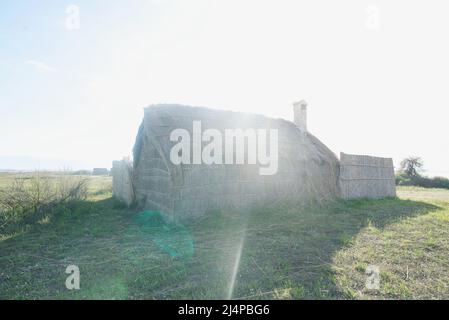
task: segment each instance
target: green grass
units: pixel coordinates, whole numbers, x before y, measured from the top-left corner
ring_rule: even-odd
[[[218,299],[222,298],[245,299],[449,299],[449,191],[400,187],[398,199],[341,201],[311,206],[288,203],[253,210],[244,214],[230,211],[215,211],[199,220],[176,224],[164,222],[155,212],[142,213],[134,209],[127,209],[111,198],[110,177],[92,177],[88,201],[77,202],[16,234],[0,235],[0,299]],[[70,291],[65,288],[65,267],[73,264],[80,267],[81,289]],[[367,290],[365,270],[370,265],[380,266],[380,290]],[[9,177],[0,176],[0,185],[4,185]]]
[[[384,225],[371,225],[361,230],[354,239],[353,245],[337,252],[334,256],[333,261],[334,265],[342,269],[337,269],[336,276],[338,286],[343,290],[347,290],[350,295],[355,298],[372,299],[449,299],[449,191],[401,187],[398,193],[401,198],[414,199],[416,201],[406,200],[410,203],[429,203],[432,207],[410,216],[405,216],[395,222]],[[366,290],[364,283],[366,279],[365,270],[368,265],[379,265],[381,280],[379,290]]]

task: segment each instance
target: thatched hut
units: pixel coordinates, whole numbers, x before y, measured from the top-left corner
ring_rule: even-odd
[[[275,201],[289,199],[326,199],[339,197],[339,164],[337,156],[306,129],[306,107],[304,103],[295,104],[295,123],[281,119],[272,119],[265,116],[179,105],[154,105],[145,109],[143,121],[139,129],[133,153],[133,166],[131,174],[133,199],[140,208],[160,210],[175,220],[200,215],[209,210],[228,208],[246,208],[253,205],[261,205]],[[225,136],[234,129],[245,135],[245,147],[241,150],[236,139],[232,149],[234,162],[230,161],[231,157],[215,149],[210,153],[216,161],[212,163],[203,159],[195,159],[195,154],[200,157],[209,142],[201,139],[208,133],[222,134],[223,142],[217,146],[222,146],[229,142]],[[251,157],[251,135],[253,133],[266,133],[261,140],[258,135],[256,142],[267,141],[266,146],[257,144],[257,156],[262,152],[268,154],[277,152],[276,168],[269,168],[267,163]],[[174,155],[178,158],[173,161],[173,149],[181,140],[173,141],[173,133],[180,130],[193,138],[183,144],[187,148]],[[277,146],[271,144],[271,133],[277,133]],[[200,122],[201,133],[195,132],[195,127]],[[192,161],[178,162],[180,156],[184,160],[190,157]],[[239,150],[246,155],[238,160]],[[231,151],[223,148],[224,152]]]

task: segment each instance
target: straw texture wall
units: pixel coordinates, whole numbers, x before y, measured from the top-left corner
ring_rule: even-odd
[[[391,158],[384,158],[361,155],[353,155],[342,153],[340,155],[340,188],[343,199],[349,199],[366,198],[377,199],[396,196],[395,179],[393,161]]]
[[[143,208],[160,210],[176,220],[201,215],[210,209],[233,208],[247,208],[254,205],[261,205],[284,199],[312,199],[321,200],[339,197],[338,182],[338,159],[327,147],[311,134],[302,131],[290,121],[268,118],[264,116],[178,105],[155,105],[145,109],[144,119],[138,133],[134,150],[133,183],[136,203]],[[200,120],[203,130],[210,128],[216,129],[221,132],[233,128],[250,129],[277,129],[279,140],[279,164],[277,174],[266,176],[259,174],[259,165],[217,164],[186,164],[174,165],[170,160],[170,151],[174,143],[170,141],[170,134],[174,129],[182,128],[192,132],[192,122]]]
[[[132,204],[134,200],[134,193],[132,183],[132,163],[125,160],[119,161],[113,161],[112,173],[113,179],[113,194],[118,200],[122,201],[128,205]]]

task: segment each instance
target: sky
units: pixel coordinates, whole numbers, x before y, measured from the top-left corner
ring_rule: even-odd
[[[130,155],[143,114],[143,108],[154,103],[176,103],[263,114],[267,116],[293,120],[292,102],[304,99],[308,102],[308,129],[337,154],[341,152],[393,157],[396,167],[404,157],[415,155],[423,158],[427,174],[449,176],[449,58],[449,2],[442,0],[424,1],[382,0],[316,0],[312,1],[284,0],[86,0],[80,1],[6,0],[0,3],[0,168],[13,169],[26,165],[24,158],[40,159],[45,163],[58,159],[74,169],[111,166],[112,160]]]

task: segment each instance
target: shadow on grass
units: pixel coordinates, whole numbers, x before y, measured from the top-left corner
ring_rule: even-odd
[[[344,292],[340,292],[334,282],[334,271],[332,267],[332,260],[336,252],[345,247],[351,246],[354,239],[362,229],[370,226],[381,230],[391,224],[439,209],[439,207],[427,203],[395,199],[339,201],[325,204],[320,206],[300,207],[286,205],[256,210],[249,216],[244,249],[242,255],[233,297],[253,298],[334,299],[347,298]]]
[[[248,298],[252,299],[345,298],[335,285],[331,266],[334,253],[351,244],[352,239],[364,228],[371,225],[381,229],[400,220],[434,211],[439,208],[423,202],[396,199],[374,200],[339,201],[318,205],[305,206],[289,203],[279,204],[253,210],[244,214],[226,211],[214,211],[204,218],[182,224],[172,224],[159,219],[157,213],[147,214],[126,208],[112,198],[98,201],[82,201],[70,204],[61,211],[54,212],[46,223],[36,225],[26,232],[8,240],[0,241],[0,270],[7,270],[0,274],[0,290],[2,298],[115,299],[197,299]],[[65,289],[65,267],[71,264],[79,265],[82,277],[81,291],[69,291]],[[187,248],[188,255],[179,255],[176,248]]]

